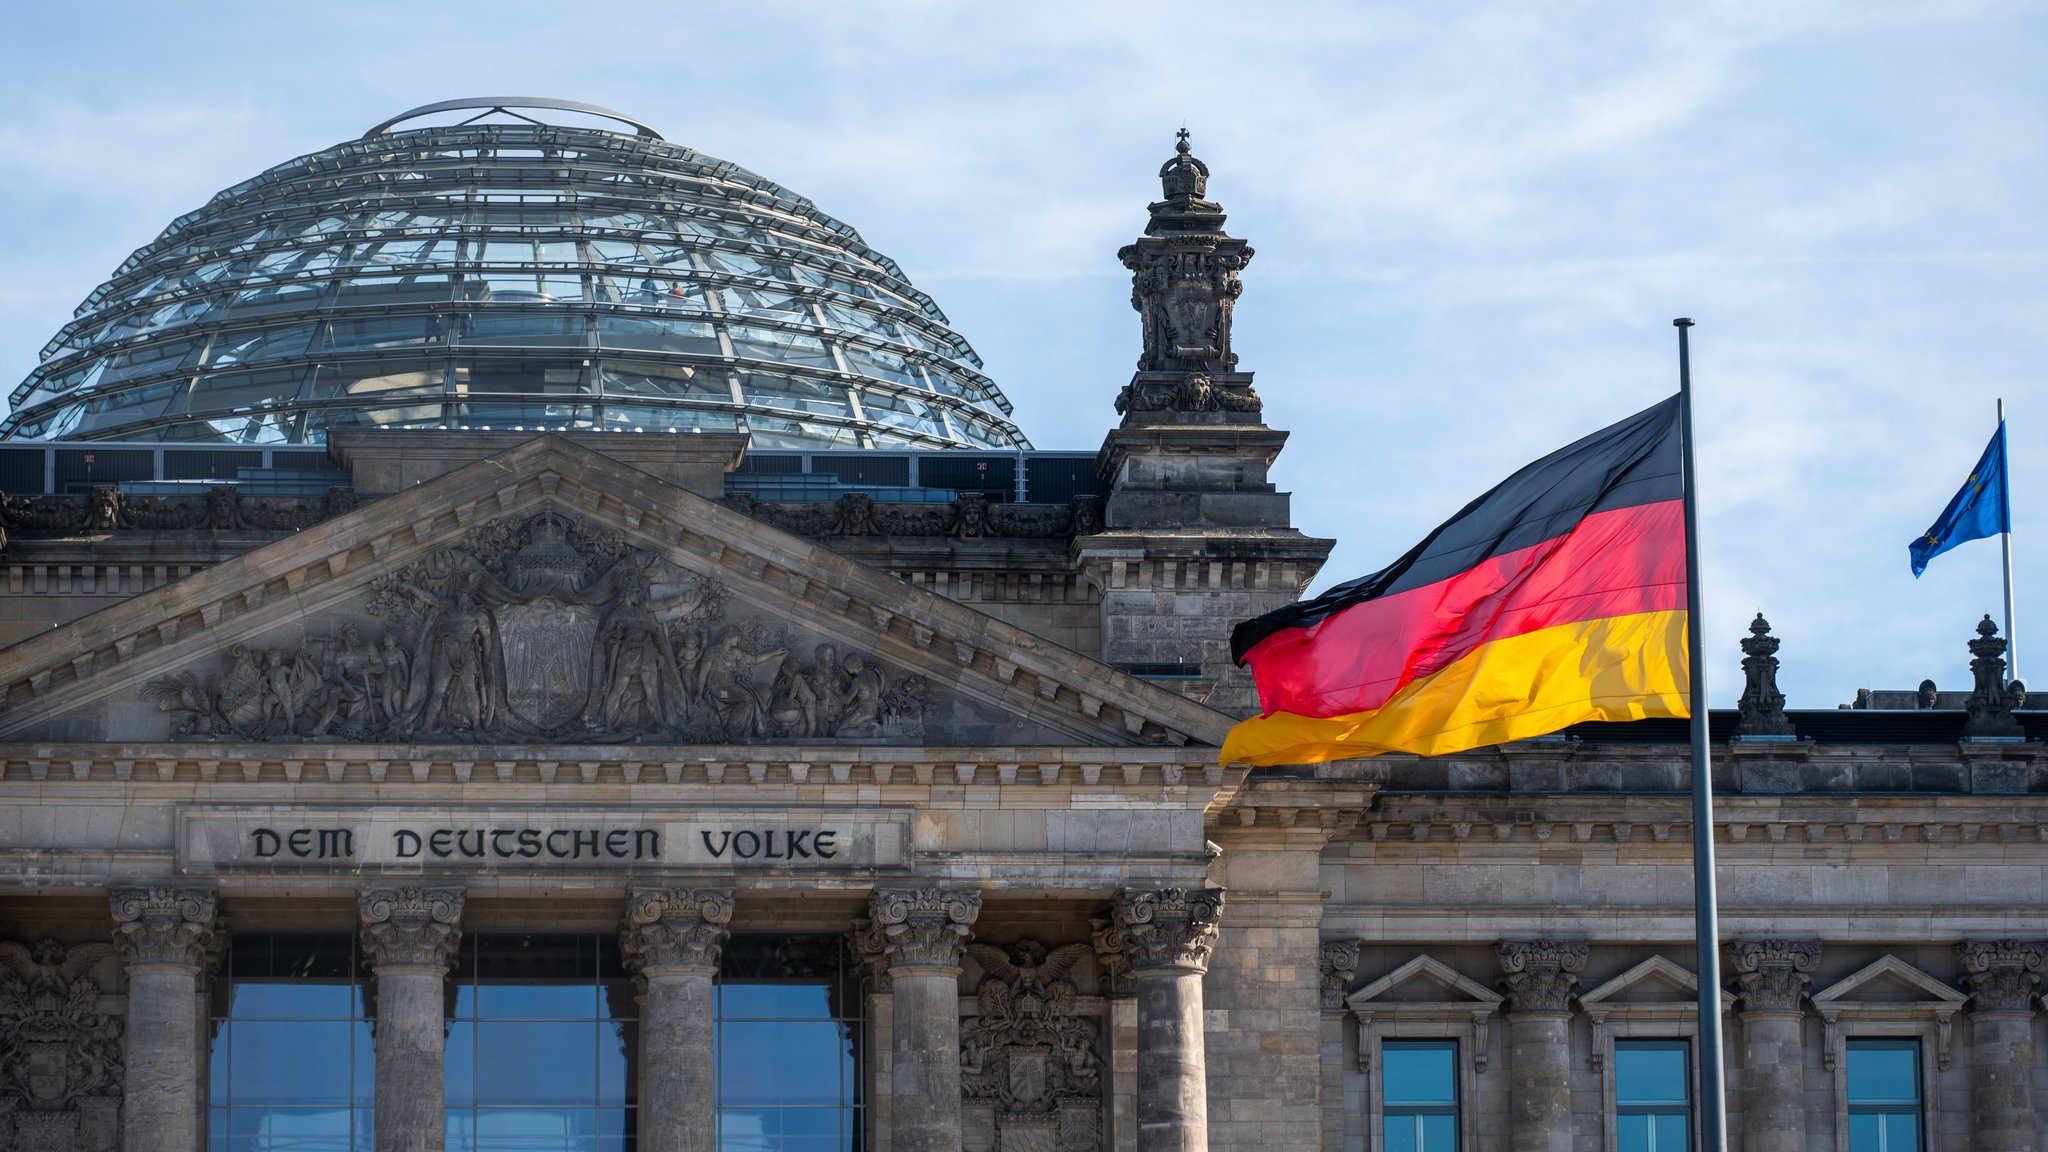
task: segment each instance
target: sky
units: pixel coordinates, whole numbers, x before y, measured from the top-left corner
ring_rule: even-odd
[[[454,96],[547,95],[615,108],[808,197],[897,261],[980,352],[1038,448],[1099,447],[1140,338],[1117,248],[1140,233],[1176,129],[1187,127],[1234,234],[1253,243],[1234,344],[1288,445],[1274,470],[1301,530],[1338,541],[1316,589],[1376,569],[1518,466],[1676,390],[1675,316],[1692,316],[1709,700],[1728,707],[1741,689],[1737,642],[1758,610],[1775,626],[1790,707],[1834,707],[1862,688],[1966,687],[1973,624],[2001,608],[1998,542],[1964,544],[1913,579],[1905,552],[1963,481],[1993,430],[1998,397],[2009,407],[2020,674],[2048,676],[2048,396],[2041,345],[2048,308],[2048,6],[2026,0],[1443,3],[858,3],[762,5],[463,2],[113,4],[16,5],[0,62],[0,375],[9,389],[86,294],[175,216],[270,165],[350,139],[399,110]]]

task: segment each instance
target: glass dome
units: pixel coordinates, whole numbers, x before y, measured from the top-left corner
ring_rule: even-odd
[[[78,308],[13,395],[0,439],[103,439],[254,444],[321,443],[331,429],[368,427],[749,432],[756,449],[1030,448],[975,352],[895,263],[806,199],[737,166],[664,141],[643,123],[584,104],[497,98],[430,105],[393,119],[356,140],[280,165],[218,194],[133,255]],[[457,123],[405,126],[452,113]]]

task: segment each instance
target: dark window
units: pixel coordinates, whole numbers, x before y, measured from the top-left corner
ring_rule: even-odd
[[[1922,1115],[1919,1041],[1909,1039],[1848,1040],[1846,1054],[1849,1121],[1849,1145],[1851,1152],[1918,1152],[1921,1145]]]
[[[216,984],[210,1078],[210,1147],[217,1152],[370,1152],[372,1132],[374,1085],[374,1044],[366,1012],[365,979],[352,936],[237,934],[230,939],[226,959],[227,979]]]
[[[1614,1070],[1618,1151],[1623,1152],[1687,1152],[1690,1148],[1690,1100],[1689,1047],[1685,1040],[1625,1040],[1616,1042]]]
[[[1389,1041],[1382,1043],[1382,1096],[1385,1152],[1455,1152],[1458,1145],[1458,1104],[1456,1080],[1456,1043],[1452,1041]]]

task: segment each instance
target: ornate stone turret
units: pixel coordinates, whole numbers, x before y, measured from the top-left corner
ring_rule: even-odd
[[[1793,736],[1796,731],[1784,711],[1785,698],[1777,683],[1778,660],[1775,656],[1781,641],[1770,634],[1770,624],[1759,612],[1749,628],[1751,636],[1741,641],[1745,686],[1738,703],[1737,736]]]
[[[2015,692],[2004,681],[2007,641],[1997,636],[1997,627],[1987,614],[1976,627],[1977,638],[1967,644],[1972,654],[1973,690],[1968,703],[1964,734],[1969,737],[2023,737],[2023,729],[2013,714]]]
[[[1238,275],[1253,255],[1249,244],[1224,233],[1225,212],[1206,196],[1210,169],[1192,154],[1185,130],[1160,173],[1163,199],[1150,205],[1145,235],[1118,252],[1132,276],[1132,305],[1141,317],[1142,348],[1137,371],[1115,401],[1123,420],[1105,441],[1096,465],[1110,486],[1102,532],[1076,539],[1077,560],[1103,591],[1103,659],[1145,674],[1174,674],[1171,684],[1221,710],[1242,715],[1257,708],[1251,680],[1229,660],[1228,637],[1233,624],[1297,599],[1320,568],[1333,542],[1308,538],[1290,526],[1289,495],[1276,491],[1267,474],[1288,435],[1265,426],[1250,372],[1240,372],[1231,334],[1233,306],[1243,287]]]
[[[1243,287],[1238,274],[1254,254],[1249,245],[1222,232],[1226,216],[1219,204],[1203,199],[1209,174],[1207,166],[1191,154],[1187,131],[1180,131],[1174,157],[1159,170],[1165,199],[1152,204],[1145,236],[1119,251],[1119,258],[1133,274],[1132,306],[1140,314],[1143,345],[1136,375],[1116,401],[1125,425],[1179,422],[1193,416],[1199,422],[1256,424],[1262,404],[1251,388],[1251,373],[1239,373],[1231,339],[1233,305]]]

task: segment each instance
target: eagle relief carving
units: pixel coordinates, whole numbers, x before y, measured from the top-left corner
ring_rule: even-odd
[[[973,942],[965,947],[984,972],[976,997],[979,1014],[961,1023],[961,1080],[963,1100],[990,1105],[1000,1148],[1097,1149],[1102,1076],[1097,1023],[1077,1014],[1078,990],[1069,975],[1082,958],[1093,955],[1091,944],[1077,943],[1050,949],[1036,940],[1023,940],[1005,947]]]
[[[621,533],[575,525],[550,510],[524,520],[492,522],[465,540],[377,579],[366,611],[382,623],[351,620],[289,648],[234,645],[213,676],[189,669],[145,684],[141,698],[173,716],[173,738],[322,741],[449,739],[618,742],[640,740],[739,742],[779,739],[922,740],[928,700],[924,678],[898,674],[860,652],[807,642],[779,622],[727,617],[728,592],[717,579],[681,571],[653,554],[628,548]]]
[[[123,1075],[123,1026],[120,1017],[99,1012],[101,989],[91,970],[114,951],[109,943],[88,943],[68,947],[53,939],[34,943],[0,942],[0,1147],[52,1152],[111,1152],[120,1145],[120,1098]]]

